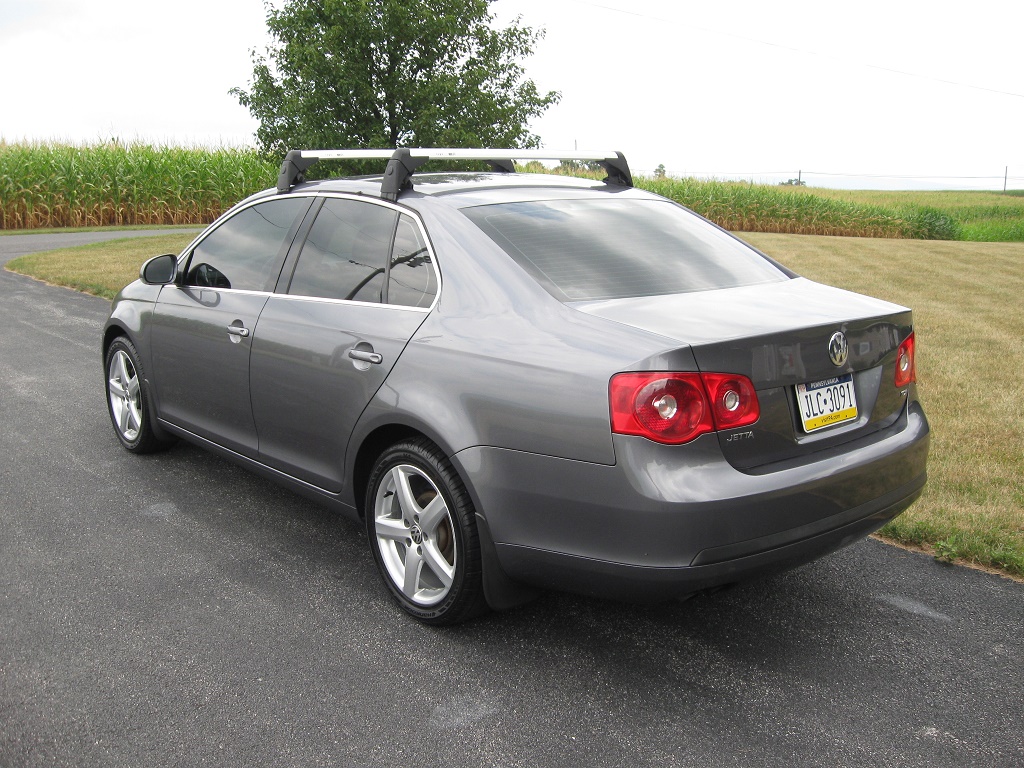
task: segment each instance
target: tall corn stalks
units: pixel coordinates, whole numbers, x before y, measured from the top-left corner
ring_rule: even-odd
[[[276,175],[277,165],[248,150],[128,145],[115,143],[87,146],[77,146],[53,143],[17,144],[0,143],[0,229],[148,224],[202,224],[210,221],[232,204],[252,193],[271,185]]]

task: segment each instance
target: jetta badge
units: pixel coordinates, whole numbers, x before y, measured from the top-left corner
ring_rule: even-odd
[[[832,335],[828,344],[828,348],[829,356],[834,365],[841,367],[847,362],[848,356],[848,342],[844,333],[837,332]]]

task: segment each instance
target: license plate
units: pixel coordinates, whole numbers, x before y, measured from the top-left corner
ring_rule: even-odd
[[[856,419],[858,412],[852,374],[847,374],[842,376],[811,383],[795,385],[797,401],[803,428],[808,433],[827,427]]]

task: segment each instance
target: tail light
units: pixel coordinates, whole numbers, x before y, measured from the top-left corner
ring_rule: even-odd
[[[896,388],[903,388],[916,381],[915,348],[915,336],[913,332],[902,342],[898,349],[896,361],[895,384]]]
[[[756,422],[759,417],[759,403],[752,383],[748,377],[732,374],[705,373],[701,375],[709,395],[716,428],[722,430],[745,426]]]
[[[621,434],[638,435],[663,444],[684,444],[705,433],[753,424],[759,416],[759,406],[752,382],[746,377],[734,374],[645,372],[617,374],[611,380],[609,389],[612,431]]]

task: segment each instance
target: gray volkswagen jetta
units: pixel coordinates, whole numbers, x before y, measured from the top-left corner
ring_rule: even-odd
[[[640,602],[676,598],[798,565],[860,539],[909,507],[925,486],[929,428],[917,395],[911,310],[806,280],[676,203],[635,188],[621,153],[404,149],[288,152],[276,187],[242,201],[206,229],[180,254],[152,258],[114,301],[102,342],[107,400],[115,433],[127,450],[144,454],[182,437],[363,521],[384,584],[405,611],[426,623],[449,624],[524,601],[540,587]],[[608,174],[603,181],[515,172],[512,159],[595,160]],[[306,182],[311,163],[331,159],[381,160],[383,175]],[[418,173],[424,161],[438,159],[487,163],[489,172]]]

